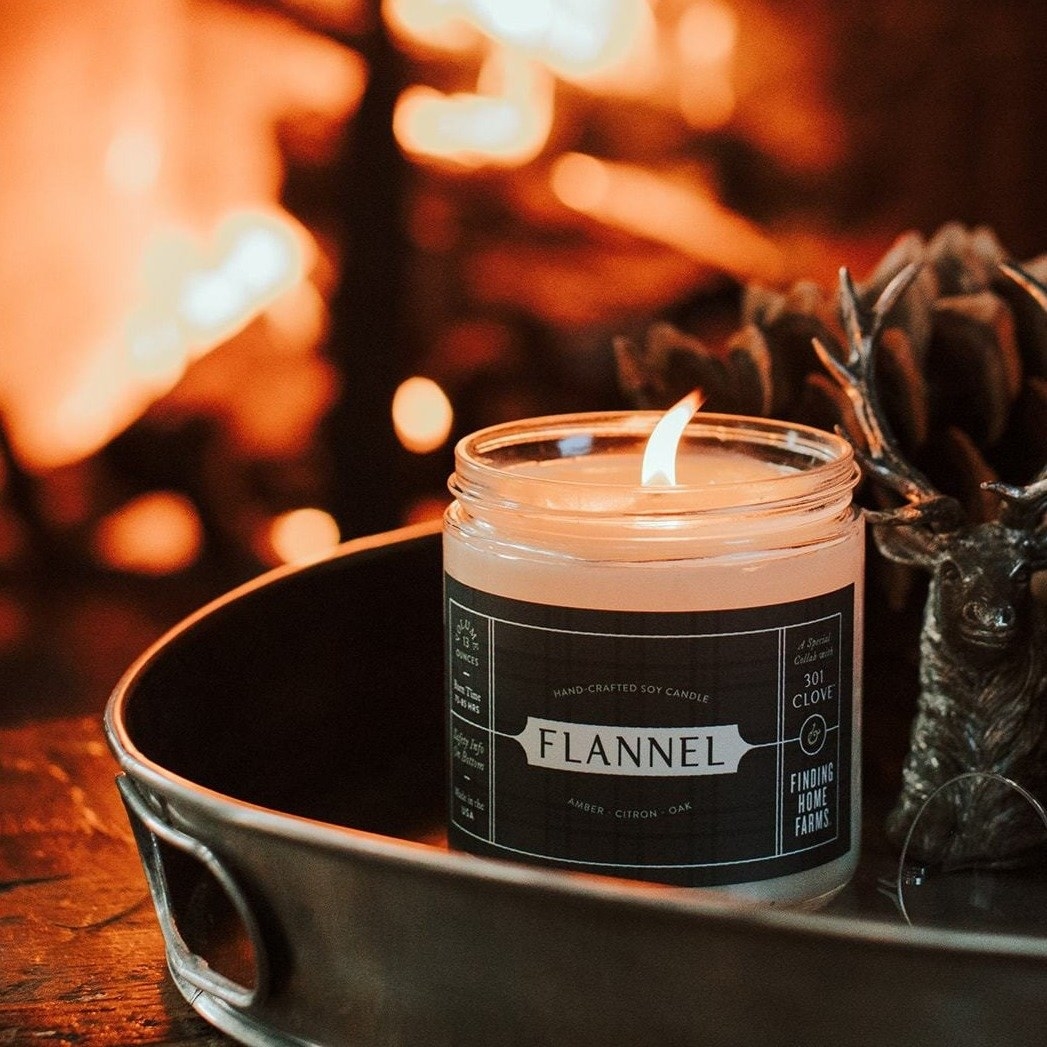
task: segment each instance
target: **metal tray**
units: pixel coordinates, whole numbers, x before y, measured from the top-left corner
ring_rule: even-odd
[[[445,846],[440,538],[432,525],[348,544],[323,563],[271,573],[202,609],[144,654],[118,685],[106,711],[106,732],[123,772],[118,780],[151,889],[173,979],[190,1004],[213,1024],[246,1044],[415,1045],[817,1045],[1041,1044],[1047,1024],[1047,942],[1038,937],[907,926],[877,889],[878,878],[893,875],[893,857],[872,845],[854,882],[828,909],[816,913],[743,909],[714,894],[554,871],[452,853]]]

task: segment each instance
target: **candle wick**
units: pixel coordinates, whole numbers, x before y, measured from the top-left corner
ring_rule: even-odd
[[[641,468],[641,486],[676,486],[676,461],[678,450],[684,431],[704,400],[701,390],[695,389],[667,411],[657,423],[646,443]]]

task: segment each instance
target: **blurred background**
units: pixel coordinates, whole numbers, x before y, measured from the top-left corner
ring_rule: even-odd
[[[1047,251],[1047,24],[1040,0],[146,0],[4,0],[0,47],[0,721],[99,708],[122,669],[162,630],[210,598],[272,566],[317,556],[339,541],[440,514],[456,438],[486,424],[542,413],[624,406],[610,341],[685,303],[728,325],[741,286],[814,280],[831,290],[841,263],[862,277],[905,230],[931,235],[945,221],[988,226],[1019,260]]]

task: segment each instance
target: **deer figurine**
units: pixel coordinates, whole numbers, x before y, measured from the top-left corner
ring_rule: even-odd
[[[924,568],[931,576],[920,641],[920,691],[898,800],[887,821],[888,837],[918,861],[949,866],[1018,864],[1047,838],[1044,826],[1021,791],[1001,784],[1000,777],[1016,783],[1042,803],[1047,799],[1047,621],[1029,586],[1034,572],[1047,568],[1047,465],[1023,488],[994,481],[983,485],[1000,499],[996,519],[976,524],[966,520],[959,501],[935,490],[923,474],[902,458],[880,405],[874,379],[874,351],[887,315],[915,278],[918,264],[900,270],[871,307],[862,303],[846,268],[840,272],[840,310],[848,347],[836,355],[816,338],[815,351],[848,397],[859,433],[849,434],[867,474],[902,499],[899,508],[867,513],[877,547],[887,559]],[[1017,265],[1000,267],[1047,311],[1047,290]]]

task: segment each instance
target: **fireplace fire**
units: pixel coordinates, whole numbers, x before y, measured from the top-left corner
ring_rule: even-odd
[[[28,577],[40,570],[113,579],[205,577],[212,588],[277,563],[317,556],[341,539],[440,512],[455,438],[482,425],[531,414],[619,405],[610,337],[691,301],[713,329],[727,325],[741,285],[811,278],[829,286],[840,263],[861,274],[901,231],[954,219],[991,225],[1019,258],[1043,250],[1043,110],[1037,60],[1045,41],[1032,3],[989,13],[973,0],[878,0],[862,5],[764,0],[115,0],[73,6],[15,0],[0,30],[4,175],[0,188],[0,573],[0,655],[26,636]]]

